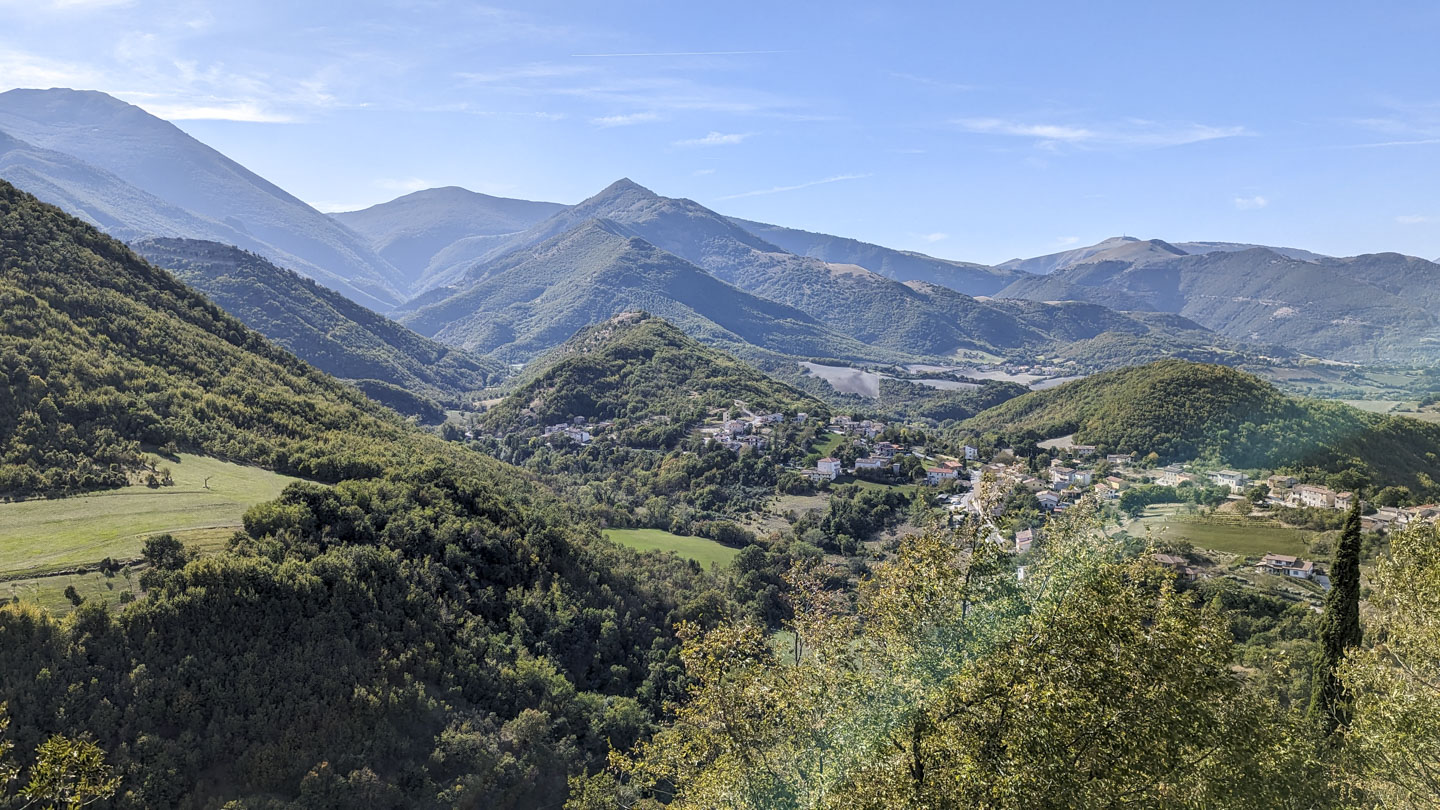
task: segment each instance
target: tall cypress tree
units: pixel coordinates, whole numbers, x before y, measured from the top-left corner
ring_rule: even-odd
[[[1326,597],[1320,622],[1319,647],[1315,658],[1313,691],[1310,712],[1328,734],[1349,722],[1349,698],[1337,675],[1340,662],[1348,650],[1359,645],[1361,638],[1359,615],[1361,530],[1359,492],[1357,492],[1335,552],[1330,571],[1331,588]]]

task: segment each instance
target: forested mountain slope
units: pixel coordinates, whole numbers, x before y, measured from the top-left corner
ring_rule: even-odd
[[[1435,477],[1440,451],[1440,426],[1405,417],[1372,414],[1338,403],[1290,397],[1252,375],[1223,366],[1168,360],[1112,371],[1020,396],[967,420],[961,428],[978,433],[993,432],[1017,439],[1027,435],[1044,439],[1073,433],[1077,442],[1102,446],[1112,452],[1156,453],[1161,462],[1198,460],[1246,468],[1314,467],[1330,471],[1356,470],[1358,483],[1406,485],[1417,491],[1440,493]]]
[[[566,775],[602,766],[607,748],[646,733],[679,674],[671,628],[682,619],[713,620],[681,607],[695,592],[699,574],[675,560],[639,558],[608,543],[518,470],[421,434],[344,385],[309,367],[90,226],[0,183],[0,426],[4,494],[117,485],[143,441],[246,461],[329,482],[293,484],[278,501],[251,509],[229,552],[187,563],[182,555],[156,556],[141,578],[146,597],[115,612],[84,603],[62,623],[26,603],[0,605],[0,704],[8,705],[11,739],[24,751],[56,733],[93,738],[122,779],[115,808],[217,807],[232,801],[254,807],[540,807],[564,802]]]
[[[247,325],[324,372],[343,379],[377,381],[423,396],[448,401],[497,381],[506,370],[499,364],[425,338],[296,273],[277,267],[260,256],[225,245],[188,239],[152,239],[134,244],[134,250],[154,264],[169,270]]]
[[[36,187],[35,193],[76,213],[100,210],[111,211],[120,227],[114,234],[130,240],[146,236],[185,236],[238,245],[312,277],[366,305],[379,308],[400,302],[398,273],[354,232],[167,122],[106,94],[92,91],[18,89],[0,94],[0,130],[36,148],[67,155],[104,175],[28,160],[26,170],[44,176],[50,189]],[[209,224],[195,231],[150,230],[158,220],[174,227],[185,223],[185,218],[174,216],[175,208]],[[25,188],[25,176],[2,175]],[[117,178],[131,189],[117,188],[109,178]]]
[[[896,359],[904,355],[873,348],[833,330],[804,312],[748,293],[718,279],[693,264],[660,249],[613,222],[593,220],[532,247],[521,249],[478,268],[468,285],[445,297],[446,290],[436,290],[412,303],[418,309],[401,317],[402,322],[425,336],[511,362],[527,361],[561,344],[579,330],[623,312],[643,310],[665,318],[701,340],[733,350],[751,346],[803,357],[828,357]]]
[[[590,422],[613,419],[620,430],[658,420],[666,430],[685,432],[715,408],[730,410],[739,418],[744,407],[755,413],[802,412],[816,414],[826,409],[820,402],[720,352],[699,343],[662,319],[645,313],[624,313],[580,332],[548,358],[546,368],[487,412],[482,423],[489,429],[506,432],[584,417]]]

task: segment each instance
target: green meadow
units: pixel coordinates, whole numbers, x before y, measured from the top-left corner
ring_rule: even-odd
[[[738,550],[705,538],[677,535],[666,531],[653,529],[612,529],[605,532],[606,537],[612,541],[639,551],[671,551],[684,558],[694,560],[704,567],[728,565],[738,553]]]
[[[261,469],[182,453],[179,462],[168,463],[175,485],[152,489],[141,485],[62,499],[40,499],[0,504],[0,580],[30,577],[95,563],[107,557],[122,561],[139,557],[145,537],[166,531],[201,549],[222,547],[251,505],[276,498],[295,479]]]

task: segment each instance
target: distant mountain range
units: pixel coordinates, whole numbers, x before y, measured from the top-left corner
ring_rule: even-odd
[[[562,343],[577,331],[625,311],[644,310],[671,320],[692,335],[736,351],[748,346],[785,354],[852,359],[898,359],[899,353],[880,351],[832,329],[800,310],[751,294],[726,283],[678,256],[665,252],[610,220],[590,219],[533,245],[477,266],[458,287],[437,289],[409,304],[400,321],[424,335],[510,362],[525,362]]]
[[[1143,240],[1133,237],[1121,236],[1106,239],[1096,244],[1027,259],[1013,259],[996,266],[997,270],[1006,270],[1023,274],[1049,274],[1078,265],[1107,261],[1118,261],[1139,265],[1168,260],[1178,256],[1224,252],[1237,252],[1263,247],[1280,255],[1304,261],[1311,261],[1327,258],[1319,254],[1297,249],[1226,242],[1190,242],[1170,243],[1157,239]]]
[[[578,329],[635,308],[657,313],[699,338],[734,351],[887,363],[981,353],[1018,358],[1043,353],[1094,368],[1176,354],[1199,359],[1285,354],[1286,348],[1341,361],[1428,362],[1440,359],[1440,274],[1433,263],[1389,253],[1340,259],[1301,250],[1222,242],[1169,242],[1120,236],[1089,246],[989,267],[721,215],[689,199],[662,197],[626,179],[575,205],[495,197],[452,187],[425,190],[359,211],[324,215],[166,122],[99,92],[18,90],[0,94],[0,175],[123,239],[186,238],[236,246],[306,276],[373,311],[394,314],[426,336],[507,362],[525,361],[557,345]]]
[[[959,351],[1006,353],[1035,350],[1112,331],[1136,336],[1164,333],[1181,342],[1193,340],[1204,328],[1144,321],[1097,306],[980,300],[937,284],[920,281],[901,282],[854,264],[831,263],[790,253],[693,201],[662,197],[625,178],[521,232],[503,237],[449,289],[433,291],[406,305],[402,321],[424,334],[490,353],[518,339],[522,355],[532,355],[579,327],[627,309],[644,308],[705,336],[691,316],[697,313],[749,344],[788,355],[870,360],[947,356]],[[806,329],[766,327],[775,318],[773,301],[784,306],[783,326],[806,323]],[[706,289],[725,290],[694,295],[701,278]],[[655,273],[663,267],[668,274],[662,283]],[[622,267],[624,283],[613,282]]]
[[[458,402],[463,394],[481,389],[503,377],[506,370],[501,364],[425,338],[327,288],[256,255],[231,246],[197,240],[168,238],[143,240],[132,247],[152,264],[169,270],[242,322],[326,373],[356,383],[374,397],[405,413],[416,412],[405,404],[414,394],[443,402]]]
[[[1281,345],[1315,356],[1354,362],[1430,363],[1440,358],[1440,264],[1398,254],[1375,254],[1341,259],[1318,256],[1313,260],[1296,259],[1262,247],[1163,257],[1148,249],[1141,258],[1111,259],[1103,252],[1056,268],[1048,275],[1021,279],[1000,292],[1002,296],[1041,301],[1086,301],[1116,308],[1177,313],[1234,340]]]
[[[245,248],[309,276],[368,307],[385,309],[403,300],[401,275],[352,231],[163,120],[100,92],[59,90],[14,90],[0,94],[0,176],[127,241],[154,236],[208,239]]]

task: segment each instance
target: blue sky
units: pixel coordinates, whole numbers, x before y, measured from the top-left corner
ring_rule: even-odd
[[[457,185],[495,194],[574,203],[621,176],[730,214],[984,263],[1044,253],[1115,235],[1262,242],[1344,255],[1387,250],[1440,258],[1440,67],[1433,55],[1440,36],[1440,4],[1429,2],[1018,2],[1014,3],[680,2],[658,0],[490,5],[444,2],[145,2],[141,0],[0,0],[0,87],[68,86],[104,90],[157,113],[325,211],[366,206],[424,186]]]

